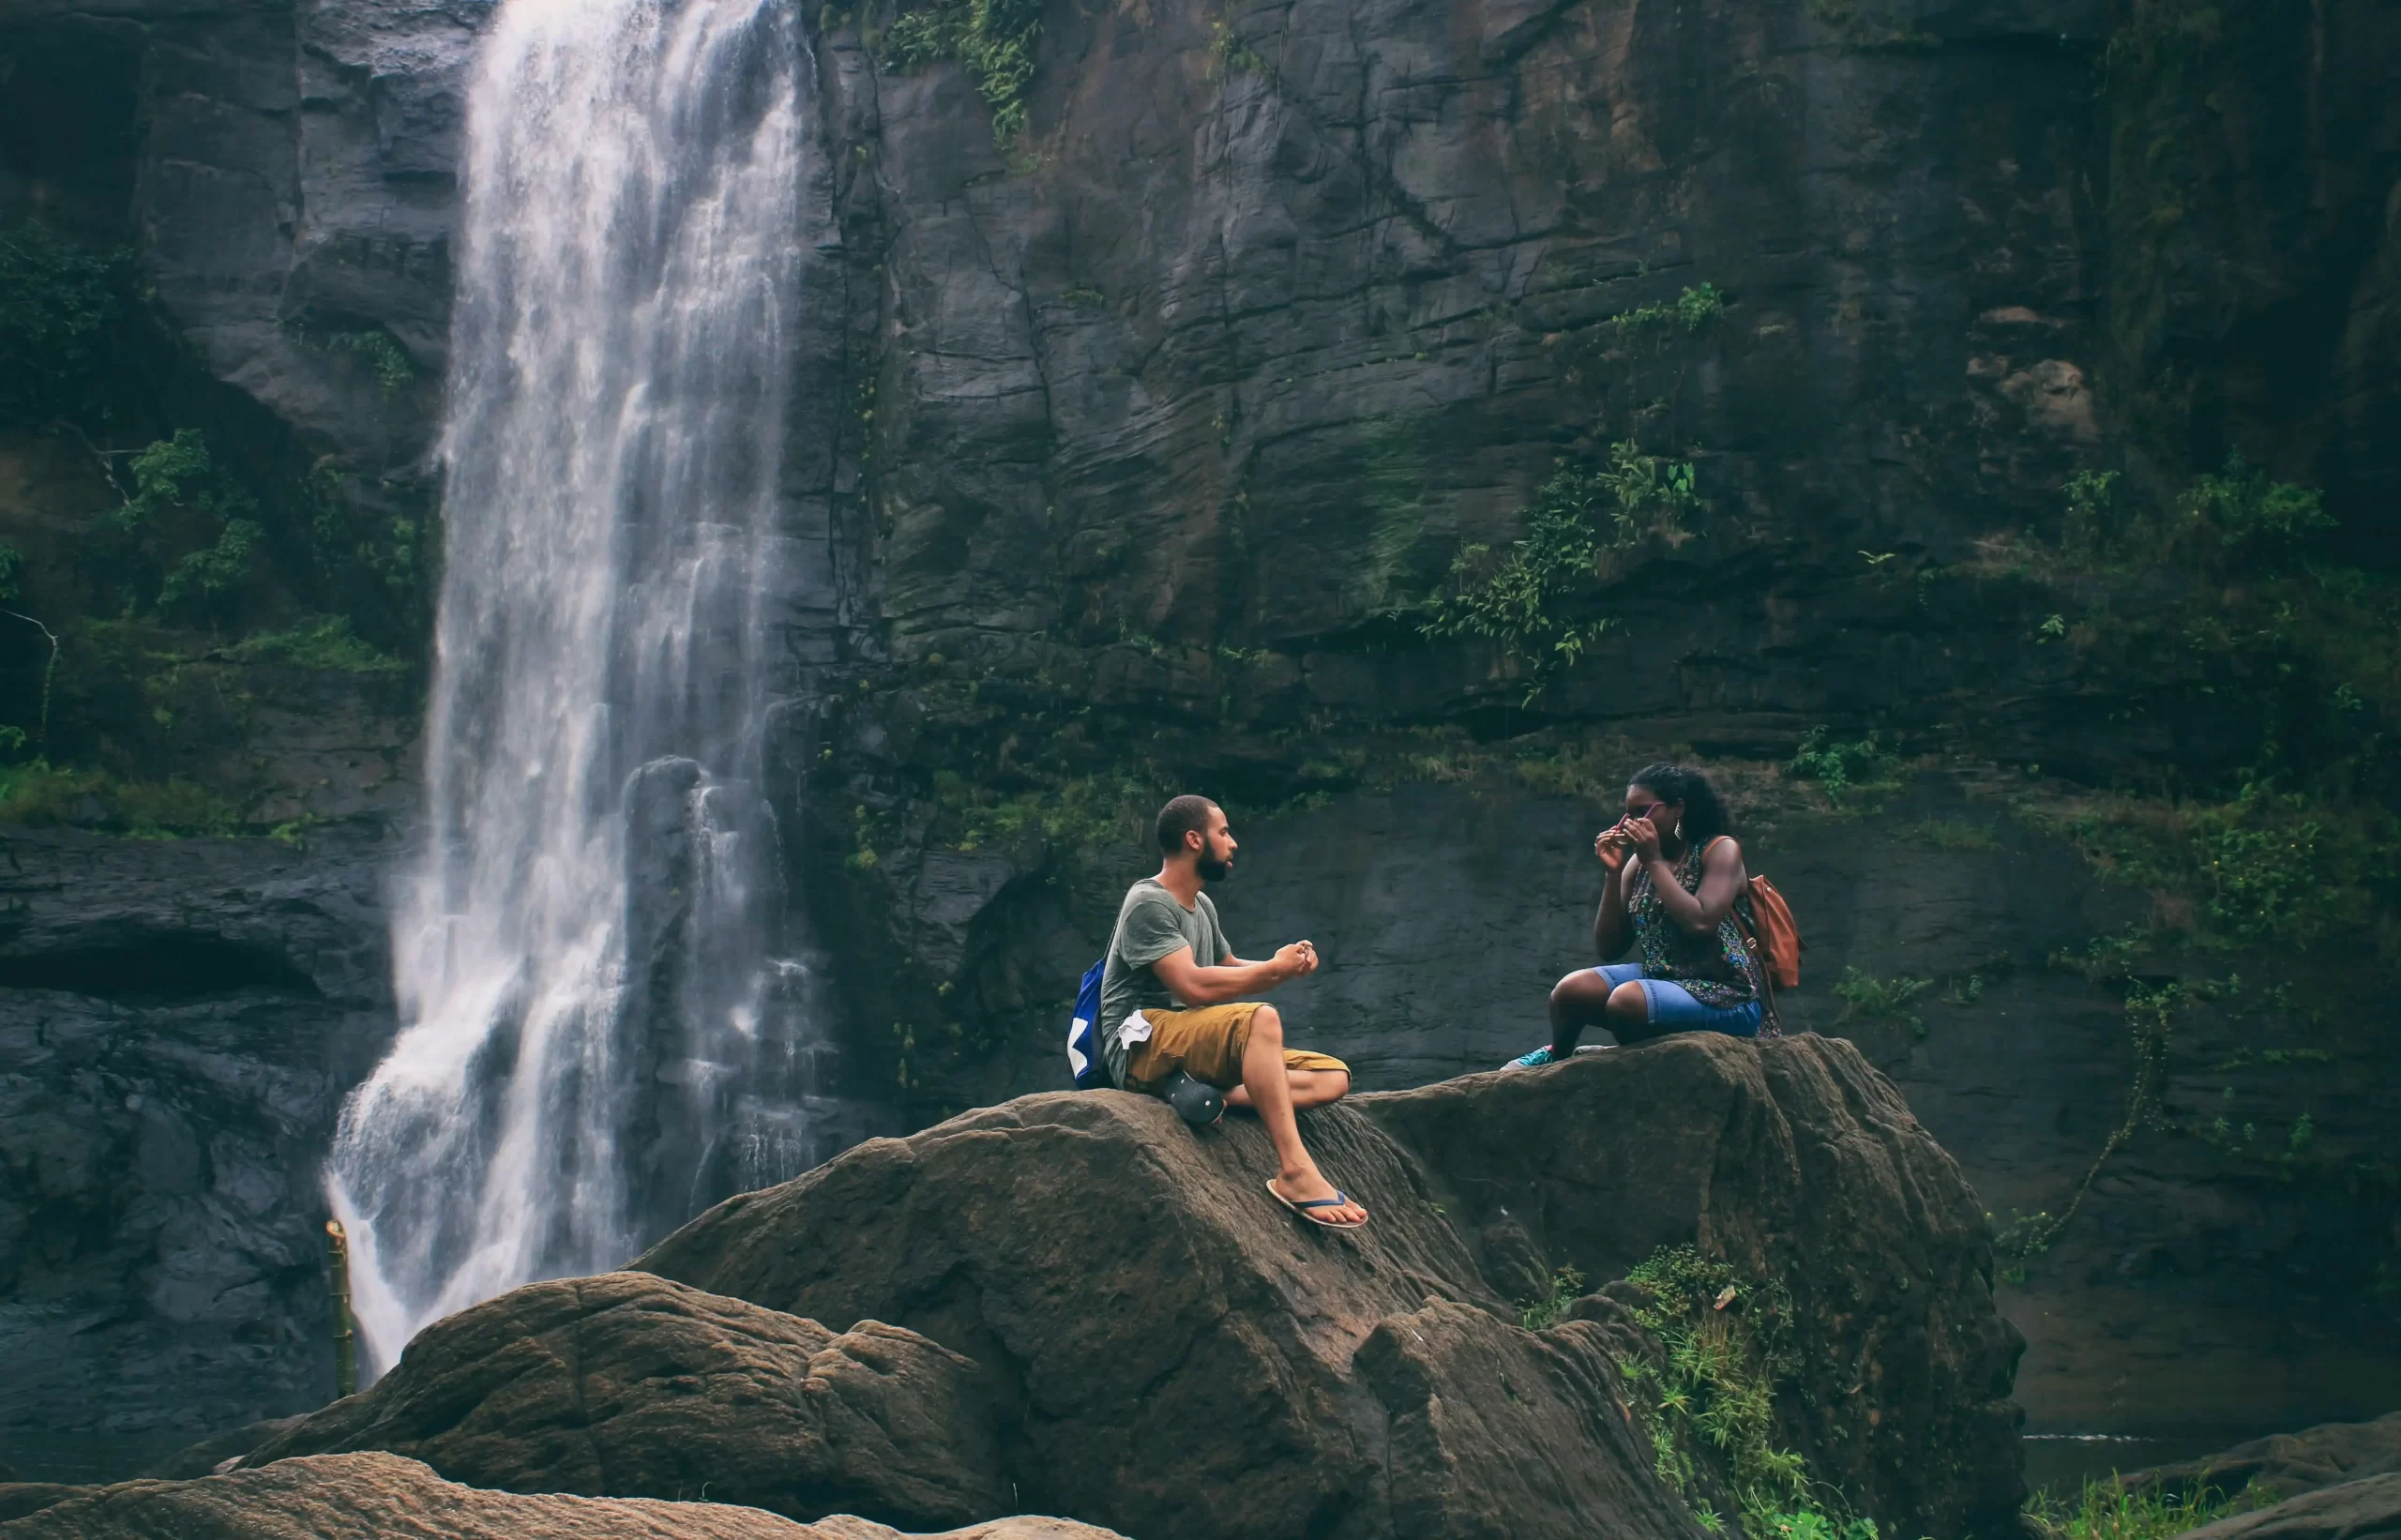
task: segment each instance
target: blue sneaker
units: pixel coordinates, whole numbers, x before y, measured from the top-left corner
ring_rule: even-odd
[[[1506,1067],[1518,1067],[1529,1068],[1545,1066],[1557,1062],[1550,1047],[1546,1045],[1512,1060]]]

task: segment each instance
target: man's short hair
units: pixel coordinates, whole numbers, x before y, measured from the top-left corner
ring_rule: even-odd
[[[1174,797],[1161,808],[1156,824],[1156,838],[1163,853],[1173,854],[1185,849],[1185,837],[1187,832],[1200,832],[1205,840],[1216,805],[1206,797],[1188,793]]]

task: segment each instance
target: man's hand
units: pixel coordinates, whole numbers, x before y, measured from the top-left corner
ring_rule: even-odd
[[[1281,946],[1275,955],[1273,960],[1282,979],[1302,976],[1316,971],[1319,961],[1313,944],[1306,940]]]

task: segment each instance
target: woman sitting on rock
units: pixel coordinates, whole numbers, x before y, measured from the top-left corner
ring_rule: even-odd
[[[1732,909],[1748,887],[1742,850],[1730,835],[1730,822],[1708,780],[1700,772],[1661,762],[1638,771],[1626,790],[1624,818],[1596,838],[1593,851],[1608,874],[1593,928],[1594,949],[1605,959],[1637,947],[1639,960],[1578,970],[1559,981],[1549,995],[1550,1043],[1512,1061],[1513,1066],[1536,1067],[1569,1056],[1587,1026],[1604,1025],[1623,1046],[1685,1030],[1715,1031],[1742,1036],[1757,1036],[1761,1022],[1761,992],[1751,953]]]

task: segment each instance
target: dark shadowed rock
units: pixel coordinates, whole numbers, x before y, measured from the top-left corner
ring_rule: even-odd
[[[301,1422],[250,1454],[246,1470],[300,1456],[379,1449],[423,1460],[445,1477],[480,1488],[733,1502],[808,1519],[841,1511],[922,1527],[995,1517],[1010,1508],[989,1404],[976,1365],[910,1332],[866,1320],[845,1334],[735,1299],[717,1297],[646,1274],[624,1273],[531,1285],[443,1321],[415,1337],[395,1369],[373,1387]]]
[[[305,1420],[300,1415],[259,1421],[195,1442],[140,1472],[140,1480],[189,1480],[219,1472],[220,1467],[230,1468],[250,1453]]]
[[[1627,1346],[1601,1325],[1578,1320],[1539,1332],[1527,1332],[1473,1306],[1431,1301],[1424,1309],[1382,1321],[1358,1347],[1354,1370],[1389,1415],[1388,1500],[1394,1533],[1496,1540],[1560,1532],[1571,1516],[1643,1512],[1649,1485],[1629,1473],[1647,1472],[1654,1455],[1625,1400],[1617,1366]],[[1638,1529],[1628,1532],[1686,1532],[1681,1521],[1670,1531]]]
[[[2387,1473],[2336,1485],[2188,1532],[2189,1540],[2379,1540],[2401,1535],[2401,1473]]]
[[[2134,1472],[2123,1479],[2127,1487],[2163,1488],[2188,1494],[2206,1486],[2230,1496],[2258,1487],[2287,1499],[2344,1483],[2401,1472],[2401,1412],[2370,1422],[2328,1424],[2289,1434],[2279,1434],[2242,1443],[2218,1454]]]
[[[174,1483],[142,1481],[85,1491],[0,1529],[8,1540],[900,1540],[898,1532],[852,1517],[807,1526],[761,1510],[710,1502],[509,1494],[450,1484],[417,1461],[379,1452],[296,1458],[204,1480]],[[1013,1517],[954,1532],[945,1540],[1110,1540],[1106,1531],[1042,1517]]]
[[[1547,1270],[1572,1265],[1595,1286],[1619,1277],[1658,1247],[1696,1240],[1753,1279],[1778,1281],[1792,1296],[1796,1351],[1807,1366],[1808,1388],[1778,1410],[1781,1439],[1885,1526],[1935,1534],[2008,1528],[2020,1499],[2019,1411],[2009,1396],[2021,1339],[1994,1311],[1986,1219],[1954,1161],[1922,1129],[1892,1085],[1850,1043],[1806,1035],[1750,1045],[1696,1034],[1646,1049],[1586,1055],[1549,1070],[1488,1072],[1409,1092],[1359,1097],[1360,1105],[1423,1160],[1447,1210],[1492,1253],[1495,1231],[1508,1236],[1511,1255],[1530,1246]]]
[[[199,1436],[324,1404],[333,1391],[331,1329],[319,1171],[342,1093],[372,1064],[392,1029],[382,891],[390,847],[372,824],[314,829],[305,850],[273,839],[135,840],[68,831],[10,830],[0,844],[0,1442],[27,1477],[116,1480],[144,1468]]]
[[[1042,1095],[963,1116],[904,1140],[874,1140],[797,1181],[724,1202],[642,1258],[642,1267],[800,1315],[899,1321],[996,1369],[1019,1442],[1006,1455],[1028,1505],[1085,1516],[1154,1540],[1208,1536],[1691,1535],[1693,1523],[1637,1436],[1605,1316],[1528,1334],[1478,1262],[1471,1237],[1513,1236],[1492,1268],[1509,1281],[1572,1262],[1601,1283],[1660,1246],[1693,1243],[1789,1287],[1813,1323],[1782,1432],[1880,1521],[1912,1533],[2001,1533],[2014,1526],[2021,1482],[2007,1382],[2016,1342],[1992,1311],[1986,1226],[1958,1171],[1850,1045],[1810,1037],[1759,1045],[1698,1035],[1534,1073],[1486,1076],[1323,1110],[1304,1124],[1322,1165],[1375,1217],[1354,1236],[1303,1228],[1261,1190],[1275,1167],[1262,1130],[1246,1120],[1193,1135],[1160,1102],[1119,1093]]]
[[[74,1497],[84,1495],[89,1489],[81,1486],[48,1483],[0,1483],[0,1523],[33,1514]]]

